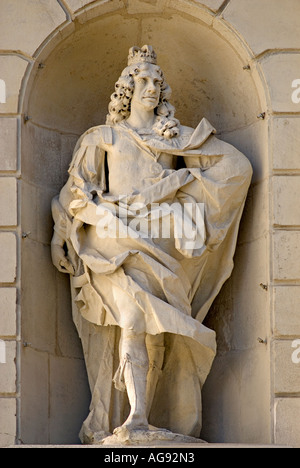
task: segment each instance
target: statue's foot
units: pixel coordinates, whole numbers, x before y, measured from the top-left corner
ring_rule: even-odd
[[[149,430],[149,425],[147,419],[133,414],[134,415],[130,415],[123,425],[118,427],[114,429],[113,434],[117,435],[122,433],[126,433],[138,430]]]
[[[158,431],[171,432],[168,429],[157,427],[149,424],[148,429],[150,430],[148,431],[158,432]]]

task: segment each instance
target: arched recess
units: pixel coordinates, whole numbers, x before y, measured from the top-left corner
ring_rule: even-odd
[[[59,41],[57,35],[39,48],[23,94],[22,112],[26,115],[22,129],[22,230],[28,234],[22,244],[22,340],[29,344],[22,352],[21,437],[25,443],[78,443],[77,435],[88,408],[89,392],[80,344],[72,323],[68,279],[57,272],[51,264],[50,251],[52,224],[50,205],[52,197],[58,193],[66,179],[68,167],[76,140],[87,128],[105,122],[108,102],[119,74],[126,65],[128,49],[133,45],[151,44],[157,52],[159,62],[173,91],[173,103],[177,110],[177,116],[184,125],[195,126],[204,115],[217,128],[218,136],[234,144],[250,158],[254,168],[254,177],[242,223],[234,273],[223,289],[207,319],[209,325],[217,330],[219,350],[212,372],[203,390],[204,412],[203,437],[210,441],[260,442],[268,441],[269,433],[269,362],[267,354],[262,355],[256,337],[269,327],[267,297],[256,284],[267,282],[267,207],[264,200],[267,193],[267,123],[257,117],[263,110],[260,94],[261,86],[254,71],[247,66],[251,57],[242,41],[220,20],[207,24],[208,10],[201,21],[201,10],[195,5],[195,14],[169,8],[159,13],[131,15],[124,9],[102,15],[98,7],[98,15],[85,22],[83,14],[67,26]],[[262,384],[265,391],[261,398],[259,415],[249,415],[249,408]]]

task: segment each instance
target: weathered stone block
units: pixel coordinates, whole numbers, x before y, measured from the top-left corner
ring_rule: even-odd
[[[33,55],[35,51],[46,38],[53,31],[62,23],[66,20],[66,16],[63,10],[57,1],[42,0],[37,2],[34,0],[14,0],[13,2],[1,1],[0,36],[1,49],[14,50],[18,50]]]
[[[300,40],[299,18],[300,12],[300,6],[298,0],[287,0],[283,9],[281,0],[251,0],[251,7],[248,0],[231,0],[223,15],[226,20],[243,36],[256,55],[268,49],[298,48]]]
[[[23,76],[28,65],[28,62],[24,60],[17,56],[2,55],[0,58],[0,79],[4,80],[6,87],[6,103],[0,103],[0,113],[15,113],[18,111],[18,107],[19,93]],[[1,13],[1,19],[2,17],[2,11]],[[9,20],[8,23],[10,25]],[[1,6],[2,9],[2,3]]]
[[[6,232],[2,232],[0,235],[0,263],[1,267],[0,272],[0,283],[13,283],[16,278],[16,270],[17,266],[16,261],[16,238],[15,234]]]
[[[74,12],[79,11],[77,10],[84,9],[80,12],[79,19],[80,22],[84,22],[92,19],[100,15],[106,14],[124,8],[124,2],[121,0],[104,0],[100,3],[95,5],[89,0],[67,0],[67,3],[70,9]]]
[[[65,275],[57,275],[56,281],[57,281],[57,332],[57,343],[62,355],[66,357],[83,358],[82,346],[76,329],[72,319],[71,299],[70,282],[69,275]]]
[[[44,351],[55,352],[56,340],[56,285],[55,281],[56,273],[51,260],[50,247],[32,240],[29,237],[23,240],[22,249],[22,321],[22,330],[24,339],[32,344],[33,347]]]
[[[267,180],[250,186],[241,222],[240,227],[238,240],[238,244],[241,244],[255,240],[266,235],[268,228],[268,221],[266,217],[266,213],[268,210],[269,185]]]
[[[278,336],[289,336],[300,335],[300,286],[279,286],[274,288],[274,316],[275,322],[274,333]]]
[[[272,125],[273,129],[272,135],[273,169],[286,169],[291,170],[296,169],[300,169],[300,115],[299,117],[287,118],[274,118]],[[300,111],[300,103],[299,106],[298,104]]]
[[[16,341],[5,341],[6,355],[6,363],[0,363],[0,393],[16,393],[16,363],[15,365],[16,357]]]
[[[168,7],[172,9],[173,8],[177,10],[191,15],[210,25],[212,25],[214,17],[215,16],[203,8],[199,8],[195,3],[188,0],[181,0],[183,1],[179,2],[176,0],[170,0]]]
[[[17,180],[12,177],[0,177],[0,226],[17,226]]]
[[[268,408],[270,404],[269,385],[269,361],[267,347],[261,345],[253,349],[238,353],[234,352],[216,357],[212,370],[203,388],[203,429],[201,435],[202,439],[220,440],[227,442],[233,441],[242,443],[246,441],[250,443],[270,443],[270,420]],[[216,418],[216,414],[222,414],[221,419]],[[232,405],[228,404],[229,401],[235,401]]]
[[[37,191],[37,240],[46,244],[50,244],[53,234],[53,220],[52,216],[51,207],[52,200],[57,194],[57,190],[53,189],[53,190],[46,188],[38,188]]]
[[[227,133],[221,134],[220,139],[224,140],[234,146],[240,151],[245,154],[251,163],[253,170],[252,182],[255,183],[265,180],[269,170],[268,163],[268,122],[266,121],[257,120],[256,122],[251,124]],[[259,104],[256,103],[257,107],[252,109],[258,114],[259,112]]]
[[[16,288],[0,288],[0,336],[4,337],[5,336],[15,336],[16,334]]]
[[[296,231],[276,231],[273,236],[274,253],[273,274],[275,280],[293,280],[300,279],[300,232]]]
[[[273,54],[266,57],[261,60],[261,64],[268,88],[269,89],[271,110],[279,112],[300,112],[300,103],[293,102],[293,94],[296,90],[292,86],[295,80],[296,79],[300,78],[300,53],[279,53],[277,54]]]
[[[233,304],[231,308],[231,313],[222,317],[222,313],[218,315],[219,323],[217,322],[220,328],[217,333],[218,340],[222,335],[229,346],[236,350],[243,350],[252,348],[254,344],[257,345],[257,336],[265,337],[268,332],[266,311],[268,296],[266,291],[261,288],[260,283],[267,283],[268,272],[267,271],[267,239],[263,237],[252,242],[246,243],[238,246],[235,255],[235,266],[229,283],[231,283],[231,295]]]
[[[93,0],[66,0],[67,5],[71,8],[74,12],[85,6],[86,6],[91,3],[93,3]]]
[[[26,180],[30,180],[31,184],[38,186],[52,187],[57,189],[61,188],[64,174],[61,173],[61,163],[60,159],[61,149],[61,143],[60,134],[57,132],[41,128],[30,123],[28,123],[22,135],[22,155],[23,153],[22,173],[25,177]],[[35,158],[26,157],[27,154],[36,154]]]
[[[0,170],[7,171],[12,171],[16,170],[17,166],[17,119],[13,118],[0,118]],[[0,108],[1,110],[1,103]]]
[[[300,420],[299,416],[300,412],[300,398],[278,398],[275,402],[275,443],[287,445],[292,447],[299,448],[300,446]]]
[[[0,447],[4,447],[15,444],[16,432],[16,398],[0,398]]]
[[[275,365],[274,368],[274,390],[276,394],[285,394],[292,393],[290,394],[298,393],[300,388],[300,363],[293,362],[292,356],[295,350],[292,346],[294,340],[283,340],[281,341],[277,340],[274,344]]]
[[[127,5],[128,13],[132,14],[139,13],[150,13],[162,11],[163,7],[164,7],[166,2],[163,0],[153,0],[149,1],[145,0],[128,0]]]
[[[41,352],[27,347],[22,349],[22,394],[21,417],[22,419],[21,436],[23,443],[42,444],[49,444],[49,420],[48,422],[49,414],[49,360],[48,353]]]
[[[209,8],[214,11],[216,11],[221,7],[224,2],[224,0],[197,0],[197,3],[203,4],[203,5],[208,7]]]
[[[21,186],[20,191],[21,189],[22,208],[21,213],[21,218],[22,232],[26,233],[30,233],[30,239],[37,240],[37,202],[38,204],[37,192],[38,190],[36,186],[26,182],[25,180],[20,181]]]
[[[277,176],[273,178],[273,223],[276,225],[289,226],[300,225],[300,205],[298,201],[299,200],[300,186],[300,176]]]
[[[71,359],[51,356],[50,361],[50,406],[51,410],[50,417],[50,443],[79,443],[78,435],[83,421],[86,417],[90,401],[90,395],[84,361],[77,359]]]

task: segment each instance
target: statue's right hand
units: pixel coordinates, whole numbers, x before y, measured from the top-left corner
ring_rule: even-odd
[[[51,245],[51,250],[52,260],[54,265],[60,272],[64,273],[68,273],[72,275],[74,275],[74,269],[71,263],[66,256],[64,248],[60,245],[52,242]]]

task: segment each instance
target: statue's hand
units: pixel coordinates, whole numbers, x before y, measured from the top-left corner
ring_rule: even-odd
[[[51,244],[51,250],[52,260],[54,265],[60,272],[64,273],[68,273],[72,275],[74,275],[75,272],[73,267],[71,263],[66,256],[64,248],[60,245],[53,242]]]

